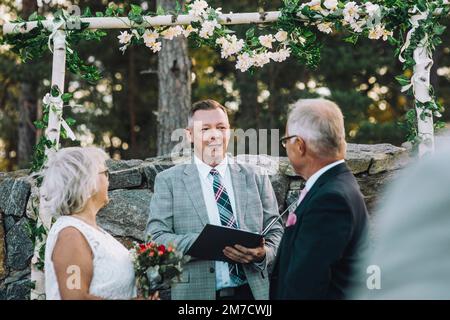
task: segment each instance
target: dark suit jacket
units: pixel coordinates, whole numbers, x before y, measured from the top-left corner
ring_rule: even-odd
[[[346,164],[342,163],[325,172],[314,184],[296,210],[297,220],[296,224],[286,228],[278,252],[271,283],[271,299],[344,299],[352,287],[359,285],[361,273],[355,268],[359,265],[367,245],[367,234],[368,214],[363,198],[356,180]]]

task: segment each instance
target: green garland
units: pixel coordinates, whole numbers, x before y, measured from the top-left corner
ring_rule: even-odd
[[[50,149],[52,148],[57,149],[56,143],[51,141],[43,134],[40,138],[38,143],[34,148],[34,155],[32,161],[31,172],[37,172],[41,170],[43,166],[47,159],[45,153],[46,149]],[[48,125],[50,106],[49,104],[43,104],[43,115],[42,119],[35,121],[34,124],[36,128],[44,131],[47,129]],[[66,93],[62,94],[57,86],[53,86],[50,92],[51,96],[56,97],[61,96],[62,101],[67,104],[74,95],[71,93]],[[67,139],[67,134],[64,128],[61,126],[60,138]],[[69,126],[73,126],[76,122],[73,118],[69,118],[65,120]]]
[[[238,54],[248,53],[250,56],[269,51],[261,44],[257,36],[270,34],[270,31],[285,30],[289,36],[288,43],[283,45],[289,48],[290,54],[296,58],[298,62],[311,68],[316,68],[320,60],[321,43],[319,43],[317,25],[329,23],[335,31],[349,34],[344,41],[356,44],[360,37],[370,37],[370,28],[364,27],[357,33],[342,17],[349,2],[337,1],[335,10],[326,10],[326,0],[305,3],[298,0],[285,0],[281,9],[281,17],[276,23],[262,31],[253,27],[246,32],[242,48]],[[403,55],[406,59],[403,69],[406,73],[414,67],[413,52],[425,34],[429,35],[428,47],[431,52],[441,42],[440,36],[446,29],[440,22],[441,17],[449,12],[448,6],[444,4],[443,0],[431,1],[419,0],[411,1],[383,0],[376,3],[381,9],[381,25],[392,32],[387,38],[389,42],[396,47],[397,57],[404,42],[404,36],[412,26],[409,21],[411,8],[416,8],[422,12],[433,12],[437,9],[443,10],[440,15],[430,14],[426,20],[421,21],[412,38],[410,45]],[[73,48],[81,41],[99,40],[107,34],[103,31],[87,29],[88,23],[81,23],[81,29],[66,30],[67,52],[67,67],[70,72],[81,77],[91,84],[95,84],[102,76],[97,68],[84,62]],[[2,42],[11,45],[11,50],[19,55],[24,62],[41,57],[48,49],[47,45],[50,32],[42,25],[43,17],[33,13],[27,21],[38,21],[38,26],[29,32],[5,35]],[[143,37],[147,29],[143,25],[147,16],[170,14],[174,19],[181,14],[187,14],[195,1],[191,1],[184,7],[178,4],[174,10],[168,11],[158,8],[156,12],[144,11],[140,6],[132,5],[126,16],[130,19],[133,36],[129,45],[141,45],[145,43]],[[188,37],[198,46],[208,46],[221,51],[218,39],[231,35],[234,32],[225,26],[214,28],[213,34],[207,38],[201,37],[198,32],[192,32]],[[89,8],[85,9],[81,17],[120,17],[125,15],[125,8],[111,3],[104,11],[93,14]],[[417,129],[415,121],[411,121],[416,111],[412,109],[405,115],[409,131],[407,139],[418,143]],[[417,107],[427,110],[422,116],[438,115],[444,108],[434,101],[424,104],[417,103]],[[193,29],[199,30],[205,21],[217,21],[219,12],[209,7],[203,20],[191,23]],[[62,20],[69,21],[71,17],[59,9],[55,14],[55,22]],[[396,78],[403,87],[410,82],[410,78],[400,74]],[[358,3],[361,17],[368,14],[362,8],[368,2]],[[154,29],[161,33],[171,27],[161,27]],[[442,122],[438,121],[435,125],[436,129],[442,127]],[[249,67],[250,72],[255,71],[255,64]],[[38,154],[38,161],[42,161],[42,155]],[[408,90],[407,94],[413,96],[412,90]],[[26,22],[20,19],[15,22]],[[45,146],[49,142],[41,142]]]

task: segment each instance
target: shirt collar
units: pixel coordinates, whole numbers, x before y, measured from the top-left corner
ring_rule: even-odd
[[[207,178],[210,172],[210,171],[214,168],[205,163],[194,154],[194,162],[197,166],[199,172],[202,177]],[[219,173],[222,178],[225,177],[226,169],[227,171],[228,159],[226,155],[223,160],[215,167],[214,167]]]
[[[345,162],[345,160],[338,160],[322,168],[312,175],[306,182],[305,187],[307,191],[311,190],[311,189],[320,176],[330,169],[340,164]]]

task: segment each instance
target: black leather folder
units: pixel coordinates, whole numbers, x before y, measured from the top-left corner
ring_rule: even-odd
[[[186,254],[202,260],[216,260],[220,261],[231,262],[223,253],[223,249],[227,246],[233,246],[238,244],[248,248],[254,248],[259,247],[264,236],[260,234],[242,230],[222,226],[207,224],[202,231],[196,240],[188,250]]]

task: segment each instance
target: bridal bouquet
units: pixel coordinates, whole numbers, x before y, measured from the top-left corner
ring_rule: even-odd
[[[151,241],[144,243],[134,243],[132,250],[131,248],[137,284],[138,289],[143,296],[147,298],[158,290],[170,288],[171,283],[176,282],[176,279],[180,280],[180,276],[182,272],[182,268],[184,261],[182,254],[176,251],[173,246],[168,246],[160,245]]]

